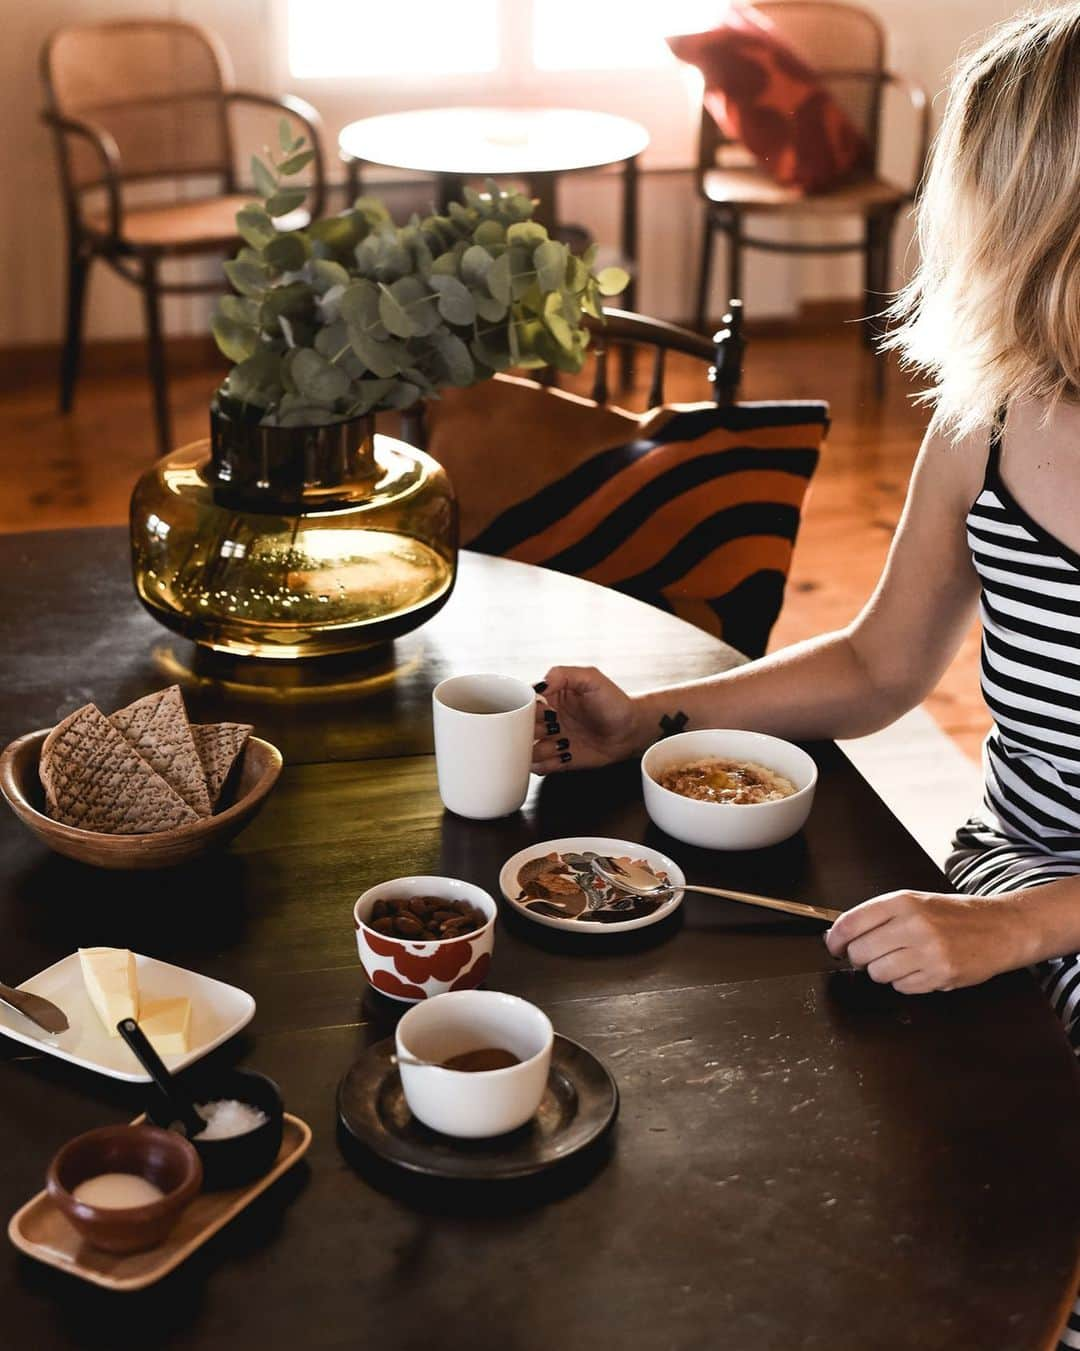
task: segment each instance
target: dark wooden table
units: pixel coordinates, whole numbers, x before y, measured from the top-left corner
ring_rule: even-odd
[[[1023,974],[951,996],[906,1000],[835,967],[816,927],[695,897],[668,924],[596,941],[534,927],[503,910],[490,983],[543,1003],[559,1030],[602,1055],[618,1079],[623,1105],[614,1135],[597,1151],[537,1180],[488,1188],[425,1184],[373,1163],[336,1128],[334,1087],[364,1046],[390,1033],[396,1007],[367,992],[357,964],[350,912],[355,895],[374,881],[410,872],[449,872],[495,890],[500,862],[530,839],[591,832],[657,842],[696,878],[846,906],[893,886],[942,887],[938,872],[835,747],[812,747],[823,776],[805,835],[770,852],[723,856],[694,851],[658,836],[642,813],[635,765],[536,784],[520,816],[482,825],[444,816],[436,791],[428,703],[431,684],[447,672],[495,668],[535,679],[555,660],[596,662],[634,686],[698,674],[728,665],[731,651],[677,620],[585,583],[511,563],[465,556],[457,594],[433,623],[366,668],[312,673],[201,663],[139,610],[130,588],[123,530],[0,537],[0,741],[45,724],[90,697],[107,710],[177,677],[197,718],[247,717],[284,750],[287,769],[262,815],[223,856],[158,876],[95,872],[46,853],[7,813],[0,820],[0,977],[16,983],[82,944],[123,945],[233,981],[254,993],[259,1009],[248,1033],[216,1054],[265,1069],[316,1133],[308,1159],[166,1281],[138,1295],[109,1295],[6,1250],[0,1262],[0,1344],[14,1348],[354,1348],[664,1348],[1005,1351],[1051,1347],[1071,1294],[1077,1254],[1079,1096],[1075,1068],[1052,1013]],[[9,1215],[39,1186],[50,1154],[72,1134],[138,1111],[141,1092],[0,1041],[0,1210]]]

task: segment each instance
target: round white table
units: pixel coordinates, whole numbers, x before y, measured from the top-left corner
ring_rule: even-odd
[[[361,165],[373,164],[425,173],[435,178],[437,207],[441,210],[461,194],[466,178],[524,178],[538,203],[536,217],[553,230],[558,222],[556,183],[561,174],[621,165],[623,177],[621,251],[633,276],[637,255],[637,159],[649,144],[649,132],[637,122],[611,114],[583,109],[514,107],[497,106],[420,109],[369,117],[348,124],[339,135],[339,150],[347,168],[350,199],[359,192]],[[629,289],[626,304],[632,309],[634,297]]]

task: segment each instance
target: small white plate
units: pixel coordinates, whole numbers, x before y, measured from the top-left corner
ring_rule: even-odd
[[[86,992],[77,951],[16,987],[41,996],[56,1004],[68,1017],[69,1029],[52,1036],[4,1005],[0,1005],[0,1032],[38,1050],[116,1079],[134,1082],[151,1081],[121,1037],[110,1037]],[[235,987],[184,968],[135,953],[138,989],[145,1000],[184,995],[191,1001],[191,1050],[185,1054],[162,1056],[167,1067],[176,1073],[206,1055],[248,1024],[256,1012],[253,996]]]
[[[665,855],[644,845],[623,840],[601,837],[567,837],[538,843],[520,851],[505,863],[500,873],[500,887],[505,898],[517,911],[533,921],[547,926],[576,932],[615,933],[645,927],[659,922],[675,911],[682,902],[685,876],[676,863]],[[538,911],[530,904],[519,899],[518,873],[526,861],[553,853],[563,855],[593,853],[643,862],[653,870],[666,874],[675,889],[652,912],[625,920],[597,921],[563,917]]]

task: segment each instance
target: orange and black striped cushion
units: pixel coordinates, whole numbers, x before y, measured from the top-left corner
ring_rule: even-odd
[[[709,404],[666,410],[648,420],[648,436],[599,450],[534,492],[510,503],[466,543],[473,549],[538,564],[593,580],[657,605],[719,635],[751,657],[762,654],[781,605],[804,499],[828,424],[828,405],[820,401],[750,404],[722,408]]]

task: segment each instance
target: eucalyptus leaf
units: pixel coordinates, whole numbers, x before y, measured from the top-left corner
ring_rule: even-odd
[[[527,220],[510,225],[506,232],[507,243],[523,245],[532,250],[548,240],[548,233],[544,226],[535,221]]]
[[[475,375],[475,365],[467,345],[462,339],[452,333],[440,333],[433,336],[432,343],[439,357],[445,373],[445,377],[453,386],[466,387],[472,383]]]
[[[551,240],[547,240],[535,248],[532,257],[533,265],[536,271],[538,284],[543,291],[555,291],[562,287],[566,279],[568,250],[565,244]]]
[[[265,347],[261,347],[251,356],[234,366],[225,383],[226,393],[244,403],[249,403],[261,407],[270,407],[275,403],[281,380],[279,355]]]
[[[212,333],[219,350],[231,361],[235,363],[243,362],[253,354],[258,344],[258,331],[255,326],[238,322],[226,314],[219,308],[212,317],[211,324]]]
[[[477,312],[477,304],[472,293],[467,286],[454,276],[433,275],[428,278],[428,283],[438,294],[438,312],[447,323],[462,326],[470,325],[475,319]]]
[[[505,306],[509,305],[512,295],[511,252],[507,250],[492,262],[485,279],[488,290],[495,300]]]
[[[290,365],[290,373],[296,384],[299,394],[313,404],[327,406],[333,405],[347,393],[349,386],[348,377],[343,371],[313,349],[305,348],[297,351]]]
[[[254,185],[258,195],[264,198],[272,197],[277,190],[278,186],[277,178],[273,172],[259,156],[253,155],[251,159],[251,168]]]
[[[480,221],[475,230],[473,236],[476,243],[487,247],[505,242],[506,232],[504,227],[499,221],[492,219]]]
[[[309,258],[311,246],[300,232],[291,232],[278,235],[262,250],[267,263],[279,272],[289,272],[298,271]]]
[[[268,272],[261,265],[243,260],[237,259],[228,261],[224,265],[225,275],[233,287],[244,296],[260,297],[269,284]]]
[[[397,337],[408,338],[417,334],[419,329],[406,308],[385,285],[380,288],[379,305],[379,316],[389,332]]]
[[[279,146],[283,152],[287,152],[291,150],[293,142],[293,136],[292,125],[287,117],[282,116],[279,121],[278,126]]]
[[[461,279],[470,286],[478,287],[483,285],[494,261],[491,254],[483,247],[475,244],[465,250],[461,257],[459,266]]]
[[[351,347],[366,369],[376,376],[382,378],[394,377],[408,363],[408,355],[402,344],[388,340],[381,342],[376,340],[363,330],[350,323],[347,328]]]
[[[380,290],[376,284],[366,279],[358,279],[347,287],[341,298],[340,305],[341,317],[350,324],[364,330],[373,330],[376,326],[383,327],[379,311]]]
[[[478,317],[489,322],[498,322],[506,317],[510,302],[487,295],[478,291],[471,294]]]
[[[264,325],[274,324],[280,315],[285,315],[291,319],[302,320],[313,312],[315,299],[313,290],[307,283],[299,281],[274,287],[266,291],[262,296],[261,320]]]
[[[314,150],[308,149],[290,155],[284,160],[278,163],[277,168],[279,175],[290,176],[301,171],[315,158]]]
[[[601,270],[596,277],[597,284],[602,295],[609,296],[621,294],[626,288],[630,280],[629,274],[621,267],[611,266]]]
[[[307,194],[304,188],[283,188],[273,193],[266,202],[266,210],[273,218],[282,217],[299,208],[305,200]]]
[[[309,271],[312,286],[316,293],[324,296],[329,291],[339,286],[343,288],[347,287],[350,282],[349,274],[341,264],[329,259],[313,259],[310,264]]]
[[[244,296],[225,294],[218,299],[216,308],[218,312],[231,321],[237,324],[256,327],[259,319],[259,304],[257,300]]]
[[[237,212],[236,219],[237,230],[246,243],[256,250],[261,249],[275,239],[277,233],[270,217],[261,205],[252,203],[246,205]]]

